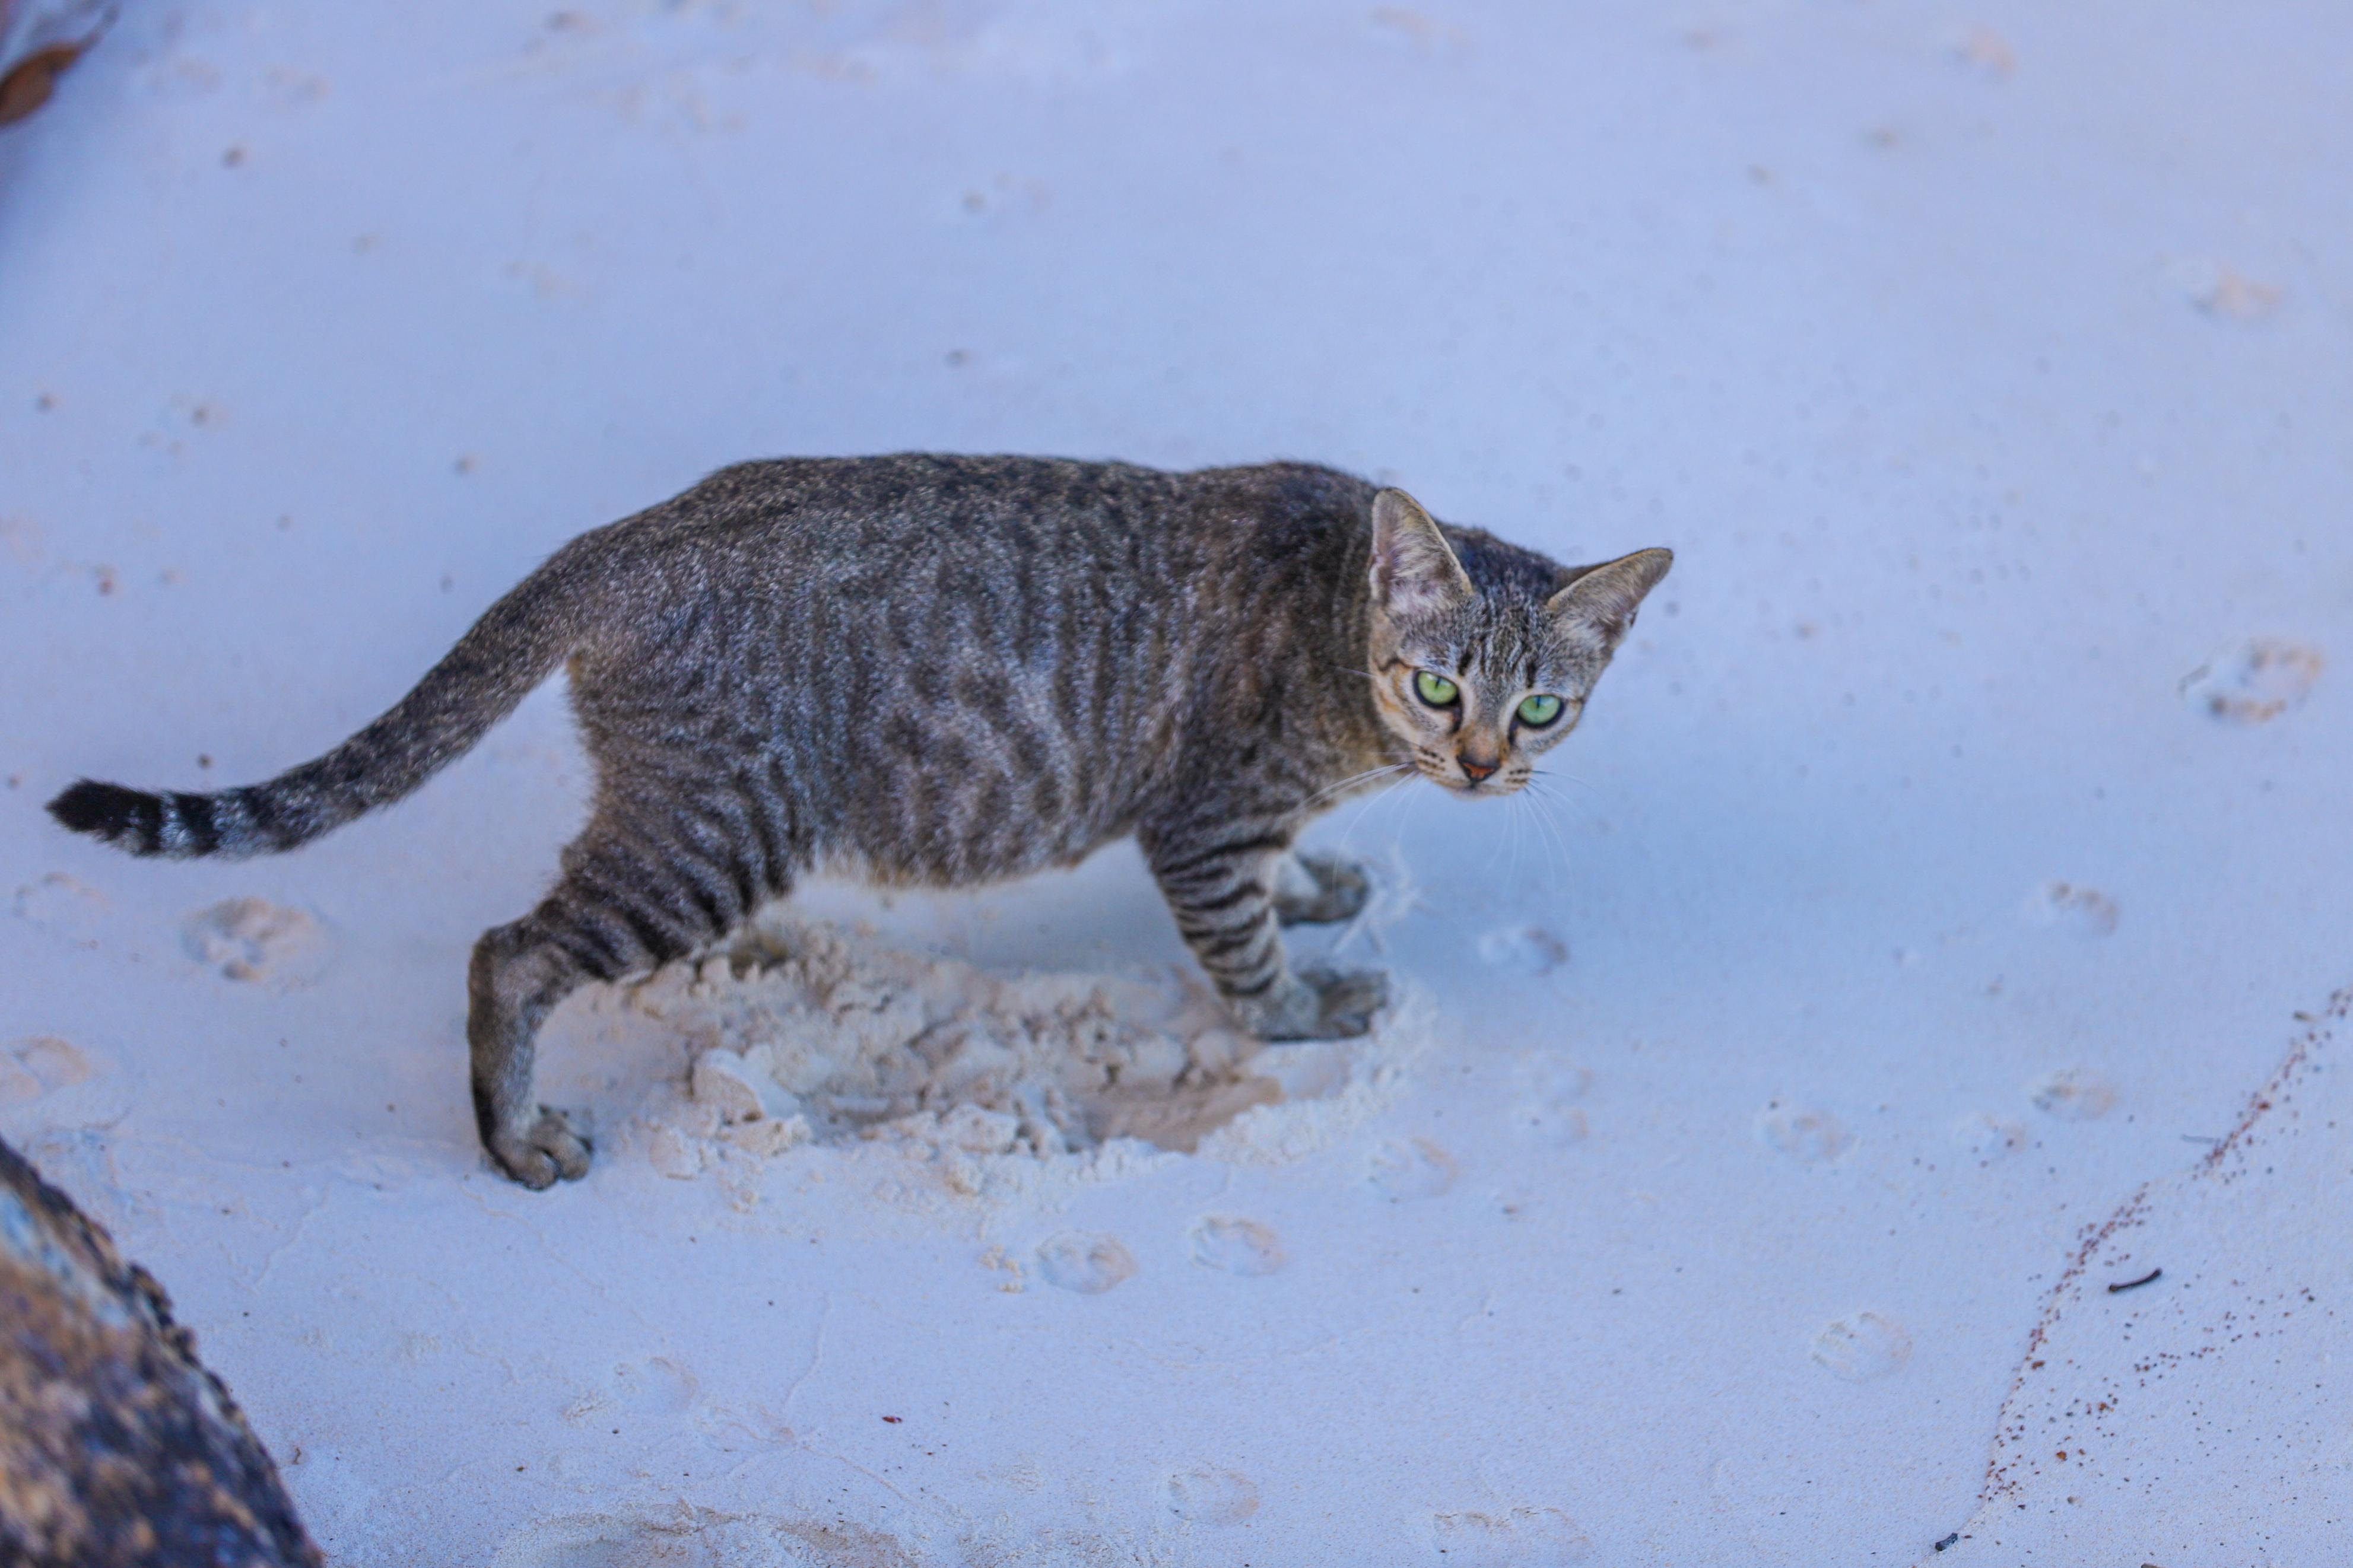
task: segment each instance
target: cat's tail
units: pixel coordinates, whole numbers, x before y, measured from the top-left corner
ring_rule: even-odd
[[[407,695],[378,719],[323,755],[265,783],[212,793],[149,792],[84,779],[49,801],[47,810],[62,825],[140,857],[240,858],[294,848],[374,809],[398,801],[472,746],[553,671],[575,645],[577,623],[565,574],[551,563],[497,602]]]

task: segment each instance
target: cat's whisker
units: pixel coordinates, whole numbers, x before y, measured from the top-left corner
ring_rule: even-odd
[[[1528,797],[1527,808],[1536,839],[1541,846],[1543,854],[1549,859],[1557,854],[1558,847],[1546,813],[1543,802],[1537,797],[1532,795]]]
[[[1508,831],[1496,844],[1482,871],[1482,878],[1492,872],[1495,863],[1502,856],[1505,847],[1512,840],[1512,829],[1516,826],[1516,819],[1508,811],[1504,814]]]
[[[1548,851],[1558,863],[1561,871],[1565,876],[1568,870],[1567,848],[1560,839],[1557,827],[1549,820],[1547,806],[1540,798],[1531,796],[1531,810],[1538,826],[1540,835],[1546,841]]]
[[[1400,816],[1403,819],[1399,825],[1400,838],[1415,820],[1420,803],[1434,795],[1452,793],[1447,787],[1434,783],[1432,790],[1422,792],[1411,792],[1411,801],[1400,810]]]
[[[1560,860],[1562,873],[1565,877],[1571,872],[1573,860],[1566,826],[1557,816],[1557,800],[1548,791],[1536,787],[1536,781],[1533,777],[1530,781],[1529,797],[1533,806],[1538,811],[1538,820],[1546,826]]]
[[[1351,826],[1363,822],[1381,809],[1381,804],[1396,797],[1398,790],[1377,790],[1366,797],[1364,806],[1357,806],[1351,821]],[[1422,772],[1407,765],[1407,784],[1420,778]]]
[[[1526,803],[1516,794],[1506,796],[1510,853],[1505,879],[1508,884],[1515,884],[1526,826]]]
[[[1383,804],[1402,797],[1418,797],[1428,793],[1413,790],[1409,787],[1403,789],[1385,789],[1368,795],[1343,828],[1342,844],[1344,847],[1359,826],[1366,824]],[[1411,807],[1399,808],[1401,816],[1409,815]],[[1417,770],[1412,770],[1417,777],[1426,777]]]
[[[1531,834],[1538,847],[1538,855],[1548,860],[1554,850],[1540,803],[1535,796],[1525,795],[1524,791],[1525,809],[1531,826]]]
[[[1588,781],[1578,776],[1550,769],[1537,768],[1532,771],[1531,779],[1539,776],[1560,779],[1590,789],[1595,787]]]
[[[1568,776],[1552,773],[1549,769],[1533,768],[1525,788],[1558,859],[1561,873],[1565,878],[1572,873],[1574,858],[1569,844],[1569,831],[1560,814],[1566,803],[1554,790],[1548,781],[1552,778]]]
[[[1504,863],[1504,879],[1509,881],[1520,874],[1520,841],[1527,829],[1527,817],[1524,812],[1528,804],[1514,793],[1504,797],[1504,823],[1507,824],[1504,835],[1504,846],[1509,853]]]
[[[1357,784],[1386,775],[1407,771],[1411,764],[1401,763],[1388,764],[1363,772],[1321,789],[1303,802],[1303,809],[1330,795]]]
[[[1514,803],[1515,833],[1525,830],[1525,836],[1533,838],[1539,847],[1539,853],[1549,856],[1550,845],[1546,840],[1540,820],[1534,815],[1535,807],[1532,798],[1526,797],[1523,792],[1512,797]],[[1518,866],[1518,856],[1515,848],[1513,870],[1516,874]]]
[[[1397,792],[1382,791],[1368,795],[1359,802],[1340,826],[1336,843],[1337,850],[1346,852],[1351,845],[1356,826],[1375,804]]]

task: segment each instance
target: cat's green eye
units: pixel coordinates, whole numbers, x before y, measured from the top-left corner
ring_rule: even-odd
[[[1532,728],[1540,728],[1550,724],[1560,715],[1563,706],[1562,699],[1549,694],[1535,694],[1526,698],[1518,705],[1517,715],[1521,721]]]
[[[1455,704],[1459,697],[1459,688],[1456,682],[1434,672],[1423,670],[1417,672],[1414,682],[1416,692],[1424,702],[1434,708],[1446,708]]]

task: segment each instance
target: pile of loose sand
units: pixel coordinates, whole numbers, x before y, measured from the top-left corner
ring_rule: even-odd
[[[1413,1034],[1410,1007],[1364,1040],[1267,1047],[1238,1029],[1214,994],[1187,971],[1144,976],[1077,973],[994,973],[955,958],[900,952],[830,925],[768,916],[719,953],[670,966],[616,997],[617,1006],[685,1043],[692,1062],[683,1082],[657,1094],[640,1121],[646,1153],[664,1173],[686,1178],[733,1156],[769,1157],[801,1145],[892,1141],[917,1153],[1089,1160],[1144,1146],[1241,1161],[1290,1158],[1320,1147],[1385,1102]]]

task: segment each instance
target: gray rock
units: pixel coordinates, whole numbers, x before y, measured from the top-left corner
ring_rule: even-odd
[[[107,1234],[4,1142],[0,1142],[0,1563],[29,1568],[273,1568],[322,1563],[267,1454],[225,1386],[197,1361],[192,1334],[174,1321],[164,1290],[142,1268],[122,1262]]]

